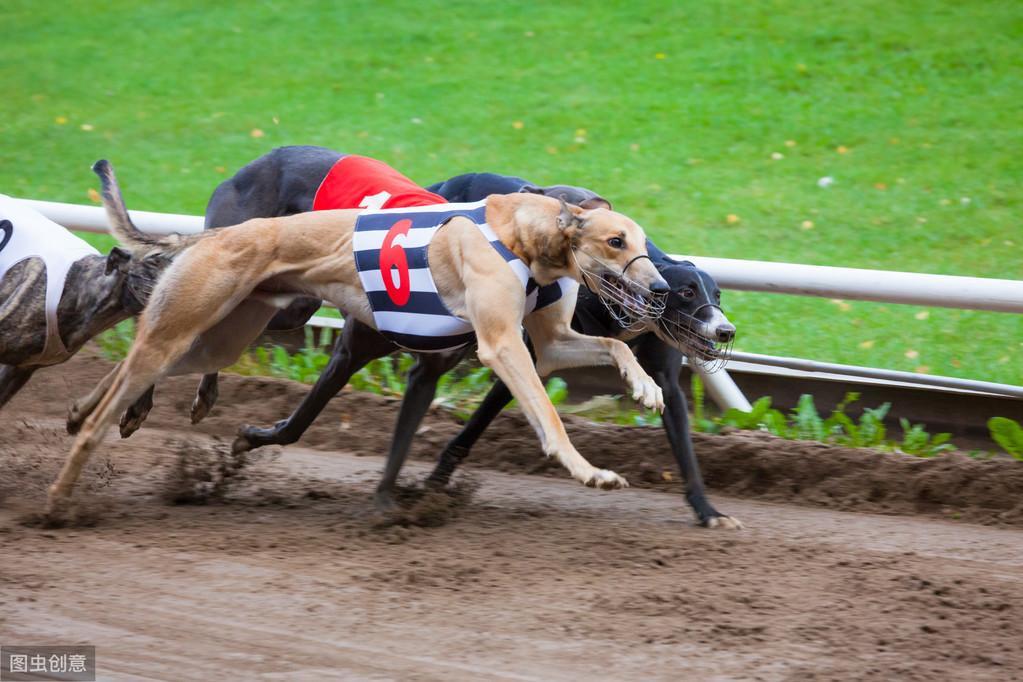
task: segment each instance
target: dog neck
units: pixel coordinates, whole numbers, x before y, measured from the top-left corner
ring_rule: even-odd
[[[578,280],[580,275],[572,251],[574,245],[572,235],[558,227],[557,218],[561,205],[555,200],[535,194],[520,193],[505,195],[490,195],[487,199],[486,209],[487,222],[501,241],[506,246],[529,267],[533,277],[539,284],[545,285],[565,276]]]

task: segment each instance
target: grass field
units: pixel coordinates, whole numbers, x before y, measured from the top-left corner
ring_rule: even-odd
[[[591,185],[643,224],[661,246],[676,253],[1010,278],[1022,277],[1023,5],[1011,2],[789,2],[629,3],[327,2],[78,2],[55,5],[9,0],[2,5],[0,191],[17,196],[87,203],[94,180],[88,165],[100,156],[113,160],[133,208],[200,214],[213,187],[243,164],[279,144],[318,144],[384,158],[423,184],[476,169],[517,174],[540,181]],[[740,331],[738,346],[747,350],[1023,384],[1023,316],[726,292],[725,305]]]

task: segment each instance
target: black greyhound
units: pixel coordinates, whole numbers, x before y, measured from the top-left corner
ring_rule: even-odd
[[[732,339],[735,330],[718,309],[720,293],[712,278],[689,263],[674,261],[648,242],[648,252],[672,289],[658,333],[635,334],[623,328],[595,295],[580,291],[573,326],[589,334],[629,339],[640,363],[665,392],[664,426],[686,484],[686,497],[702,526],[740,528],[740,522],[717,511],[707,500],[689,432],[686,402],[678,383],[683,354],[675,345],[688,346],[696,354]],[[283,147],[253,161],[216,189],[207,208],[206,227],[236,224],[255,217],[272,217],[310,210],[319,184],[343,154],[319,147]],[[402,350],[370,327],[352,320],[345,324],[330,361],[309,394],[292,415],[268,428],[242,426],[234,445],[235,452],[245,451],[266,445],[295,443],[333,396],[339,392],[354,373],[374,359]],[[417,427],[433,400],[438,379],[466,356],[467,350],[446,353],[421,353],[411,371],[383,477],[376,491],[376,505],[385,509],[394,506],[393,488]],[[468,173],[428,187],[450,201],[478,201],[493,193],[538,192],[588,206],[611,205],[587,189],[560,185],[542,188],[517,177]],[[506,387],[498,382],[463,432],[448,445],[430,480],[445,483],[486,426],[511,398]],[[287,328],[304,324],[319,305],[315,300],[294,304],[274,318],[272,327]],[[200,397],[212,387],[215,399],[216,375],[206,375],[200,388]],[[676,344],[665,343],[658,335],[676,339]]]

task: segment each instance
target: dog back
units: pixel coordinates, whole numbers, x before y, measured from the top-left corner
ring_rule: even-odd
[[[448,203],[445,198],[424,189],[393,168],[378,160],[356,155],[345,155],[334,164],[321,183],[314,198],[313,210],[368,208],[374,209],[422,206]]]

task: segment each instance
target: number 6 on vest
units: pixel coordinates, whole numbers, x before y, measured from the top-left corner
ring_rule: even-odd
[[[408,302],[411,292],[410,274],[407,257],[402,246],[394,241],[399,236],[406,237],[412,224],[410,219],[403,219],[396,222],[389,230],[380,249],[379,263],[384,285],[389,297],[395,305],[403,306]],[[397,283],[392,268],[397,270]]]

